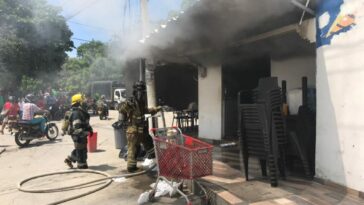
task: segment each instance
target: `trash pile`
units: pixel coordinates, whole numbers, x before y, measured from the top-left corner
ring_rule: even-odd
[[[150,190],[145,192],[140,195],[138,200],[138,204],[141,205],[150,201],[150,199],[155,198],[162,197],[168,195],[170,196],[168,197],[173,197],[177,192],[178,187],[180,187],[182,183],[182,182],[177,183],[177,182],[164,181],[164,180],[158,183],[156,187],[155,188],[155,183],[151,184],[150,187],[156,190]]]

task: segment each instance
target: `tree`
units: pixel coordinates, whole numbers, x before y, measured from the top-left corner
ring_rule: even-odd
[[[92,62],[92,59],[96,59],[100,57],[105,57],[107,46],[103,43],[101,41],[97,41],[93,40],[92,41],[85,43],[81,45],[77,48],[77,56],[84,59],[89,61]]]
[[[90,66],[90,79],[97,81],[102,80],[121,81],[122,76],[122,68],[120,64],[119,64],[114,60],[108,57],[103,57],[105,58],[100,58],[96,59],[94,63]]]
[[[62,70],[59,74],[58,81],[58,85],[65,90],[71,92],[87,92],[90,86],[90,82],[102,80],[120,81],[122,77],[122,64],[114,59],[108,55],[109,46],[103,42],[99,41],[92,40],[92,41],[85,43],[81,45],[77,48],[77,58],[69,58],[63,66]]]
[[[22,76],[20,88],[20,91],[23,93],[33,93],[42,89],[43,85],[43,82],[40,80],[25,76]]]
[[[8,81],[9,86],[20,85],[23,74],[29,77],[36,78],[43,73],[59,71],[67,56],[65,52],[71,50],[73,46],[71,39],[72,34],[67,25],[64,17],[60,15],[60,9],[51,6],[44,0],[0,0],[0,60],[2,68],[15,77],[15,82]]]
[[[59,87],[67,91],[72,92],[86,92],[88,86],[89,80],[88,64],[86,63],[81,59],[73,58],[69,58],[63,66],[63,69],[59,72],[58,77],[58,83]]]

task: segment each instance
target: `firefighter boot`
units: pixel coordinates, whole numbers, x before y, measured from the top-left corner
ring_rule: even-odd
[[[128,173],[135,173],[143,171],[143,169],[142,168],[132,167],[128,167],[127,169]]]
[[[67,166],[72,169],[73,167],[72,161],[68,158],[67,157],[64,161],[64,164],[65,162]]]
[[[88,167],[87,163],[78,163],[77,168],[80,169],[88,169]]]

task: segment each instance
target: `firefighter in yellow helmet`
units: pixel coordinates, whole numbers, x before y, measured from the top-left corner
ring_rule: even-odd
[[[153,143],[152,139],[148,136],[147,123],[145,119],[144,115],[149,113],[154,114],[160,110],[160,107],[154,108],[147,108],[146,97],[146,87],[144,82],[140,81],[135,84],[133,88],[133,96],[131,99],[124,102],[118,108],[120,115],[119,119],[128,126],[126,131],[128,151],[127,162],[127,168],[128,172],[137,172],[137,162],[136,158],[138,146],[142,143],[146,151],[153,157],[154,154]]]
[[[83,102],[84,98],[82,94],[76,94],[72,97],[71,102],[72,106],[71,110],[67,112],[64,119],[64,123],[62,127],[62,130],[65,135],[65,133],[70,134],[74,143],[74,149],[71,153],[71,155],[66,158],[64,162],[71,168],[73,168],[73,163],[77,163],[77,168],[82,169],[88,169],[87,160],[87,138],[88,134],[93,132],[93,130],[89,123],[90,116],[82,107]]]

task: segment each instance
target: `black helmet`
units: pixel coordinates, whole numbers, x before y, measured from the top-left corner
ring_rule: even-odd
[[[145,101],[146,86],[144,82],[142,81],[138,81],[140,82],[136,82],[133,87],[133,95],[136,100],[140,102]]]
[[[146,86],[144,82],[142,81],[138,81],[140,82],[136,82],[133,87],[134,91],[145,91],[146,90]]]
[[[34,95],[32,94],[27,94],[25,97],[24,102],[28,103],[32,103],[34,100]]]

